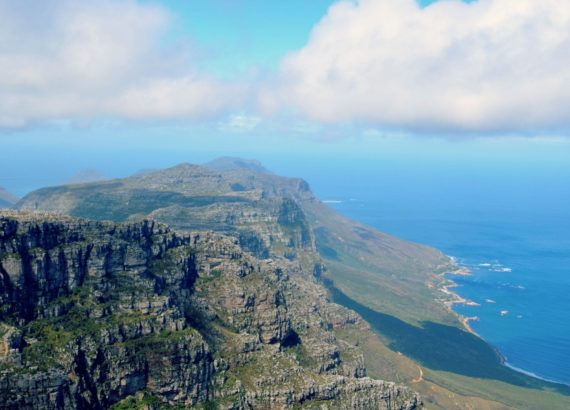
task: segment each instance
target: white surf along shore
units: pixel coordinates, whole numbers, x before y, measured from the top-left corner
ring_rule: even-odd
[[[480,306],[480,304],[461,296],[452,290],[460,285],[447,277],[447,275],[468,276],[472,274],[468,267],[459,265],[456,259],[453,257],[448,256],[450,260],[450,269],[446,269],[443,273],[436,275],[437,281],[437,287],[445,296],[440,300],[450,312],[457,316],[467,331],[479,337],[482,337],[476,333],[470,325],[470,321],[478,321],[481,319],[477,316],[464,316],[456,312],[453,308],[455,304],[471,306]],[[433,287],[435,285],[431,284],[427,286]]]

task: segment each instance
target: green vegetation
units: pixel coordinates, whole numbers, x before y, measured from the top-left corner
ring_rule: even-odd
[[[437,299],[444,295],[436,289],[426,286],[443,266],[449,265],[449,260],[436,250],[399,240],[349,220],[320,204],[309,202],[304,206],[315,233],[316,245],[328,269],[325,276],[333,280],[337,287],[353,299],[375,310],[389,314],[411,323],[418,324],[422,321],[431,321],[459,327],[463,325]]]
[[[296,359],[300,366],[307,368],[315,368],[316,363],[307,352],[305,346],[300,344],[294,346],[285,348],[284,351],[286,354],[290,355]]]
[[[554,409],[565,410],[570,408],[570,398],[567,393],[563,393],[556,388],[549,387],[547,383],[542,387],[531,388],[518,386],[511,383],[483,378],[476,378],[468,377],[449,372],[435,371],[427,369],[424,374],[425,379],[451,391],[460,393],[467,396],[478,397],[488,400],[492,400],[517,409]]]
[[[190,197],[174,192],[168,192],[144,190],[133,190],[126,194],[103,192],[90,192],[82,197],[82,201],[71,210],[71,215],[81,217],[95,217],[98,219],[120,222],[127,220],[130,216],[139,214],[145,215],[164,206],[164,204],[175,205],[186,207],[199,207],[221,202],[245,202],[244,198],[238,197],[214,196],[194,197]]]
[[[180,405],[172,405],[164,402],[158,397],[146,392],[140,392],[135,396],[129,397],[110,407],[110,410],[181,410],[187,407]]]

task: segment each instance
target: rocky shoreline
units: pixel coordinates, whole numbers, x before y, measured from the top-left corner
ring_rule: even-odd
[[[471,327],[470,322],[475,321],[480,321],[479,316],[464,316],[457,312],[453,309],[453,305],[480,306],[480,304],[461,296],[457,293],[451,290],[460,286],[457,283],[445,276],[448,275],[463,276],[471,276],[472,274],[471,270],[465,266],[460,266],[454,257],[449,256],[450,262],[453,269],[447,270],[439,275],[440,280],[439,289],[449,298],[442,301],[449,310],[452,313],[458,318],[468,332],[476,336],[485,341],[496,353],[502,365],[510,368],[520,373],[527,374],[528,376],[528,373],[515,368],[509,365],[505,356],[494,346],[488,342]]]
[[[453,305],[480,306],[480,304],[461,296],[452,290],[453,289],[459,287],[459,285],[451,279],[447,277],[448,275],[463,276],[468,276],[472,275],[471,271],[466,267],[458,264],[455,258],[450,257],[450,265],[452,268],[438,275],[439,281],[440,281],[438,287],[446,296],[442,301],[448,310],[458,318],[468,332],[479,337],[481,336],[470,326],[470,322],[480,320],[479,316],[465,316],[458,313],[453,309]]]

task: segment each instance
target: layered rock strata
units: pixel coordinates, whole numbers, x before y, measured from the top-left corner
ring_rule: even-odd
[[[312,274],[304,271],[300,264],[281,258],[261,260],[242,250],[236,238],[206,232],[179,234],[153,221],[118,224],[39,214],[4,212],[0,217],[0,409],[77,409],[198,407],[227,409],[278,408],[413,409],[421,406],[419,397],[405,387],[368,378],[359,347],[335,338],[335,329],[362,326],[360,318],[353,312],[328,302],[325,289]]]

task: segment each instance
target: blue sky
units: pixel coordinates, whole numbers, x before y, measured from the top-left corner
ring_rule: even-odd
[[[258,0],[150,0],[98,0],[83,3],[70,0],[20,1],[0,0],[0,150],[6,157],[0,164],[0,183],[21,194],[41,185],[58,183],[81,168],[96,168],[111,176],[123,176],[140,168],[168,166],[184,160],[198,162],[220,155],[257,157],[277,164],[309,157],[380,161],[398,158],[411,164],[419,161],[450,162],[455,157],[480,164],[509,162],[514,166],[569,163],[570,93],[568,67],[570,63],[570,5],[556,0],[483,0],[467,3],[459,1],[371,0],[348,1],[298,0],[278,3]]]
[[[225,0],[193,1],[176,0],[163,3],[177,15],[176,31],[182,31],[204,48],[206,56],[205,68],[222,76],[234,77],[247,71],[253,67],[271,70],[277,70],[282,57],[289,52],[302,48],[307,42],[311,30],[325,14],[329,6],[336,2],[332,0],[294,0],[283,2],[273,2],[258,0]],[[426,7],[438,0],[417,0],[420,6]]]
[[[194,40],[205,50],[206,60],[204,67],[222,76],[234,77],[255,67],[262,69],[276,70],[283,55],[293,50],[301,48],[307,41],[311,29],[319,21],[333,1],[329,0],[313,0],[309,1],[295,0],[284,2],[272,2],[257,0],[233,0],[191,1],[176,0],[165,3],[177,16],[176,28]]]

